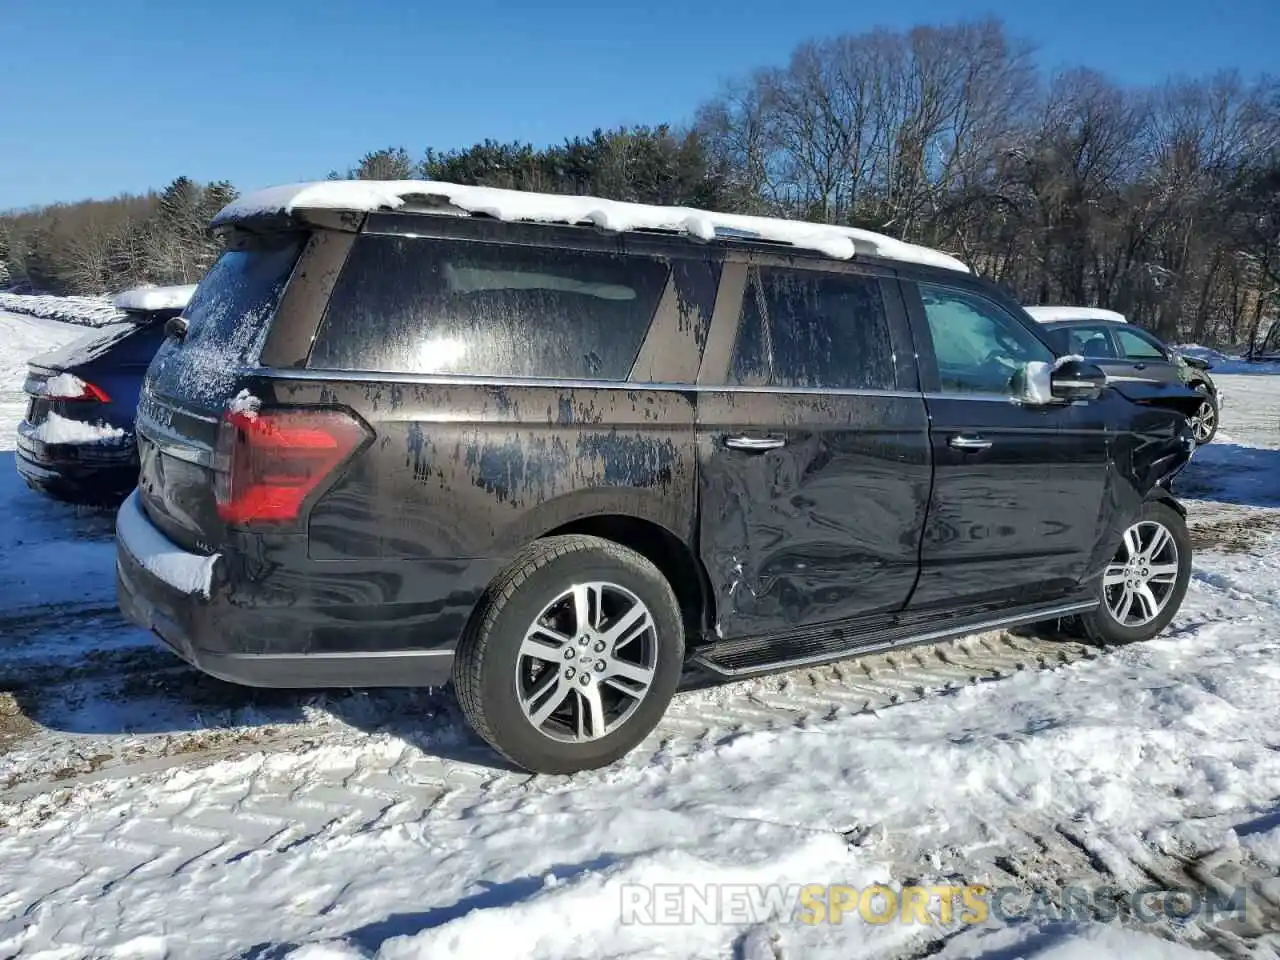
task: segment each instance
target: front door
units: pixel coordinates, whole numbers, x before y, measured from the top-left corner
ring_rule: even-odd
[[[1115,370],[1103,369],[1111,377],[1117,376],[1154,383],[1182,385],[1182,379],[1177,365],[1167,354],[1166,348],[1153,337],[1140,329],[1116,324],[1111,331],[1117,347],[1118,361],[1111,361]]]
[[[1084,575],[1097,537],[1107,473],[1107,444],[1104,424],[1075,414],[1071,405],[1029,405],[1017,400],[1019,371],[1029,361],[1053,362],[1054,354],[1028,323],[984,293],[957,285],[912,282],[902,284],[916,342],[930,421],[934,479],[921,554],[921,575],[911,602],[912,609],[1044,600],[1072,591]]]
[[[723,638],[763,635],[903,608],[914,585],[930,480],[927,418],[914,371],[910,338],[896,281],[890,277],[843,266],[841,271],[728,263],[725,267],[699,383],[697,429],[701,507],[700,552],[714,588],[717,634]]]

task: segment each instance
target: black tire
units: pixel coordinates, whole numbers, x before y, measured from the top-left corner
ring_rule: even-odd
[[[1113,645],[1129,644],[1149,640],[1164,630],[1176,615],[1186,594],[1191,574],[1192,560],[1192,544],[1184,519],[1175,509],[1160,501],[1148,501],[1129,527],[1144,521],[1154,521],[1163,526],[1171,535],[1177,550],[1177,573],[1168,601],[1154,620],[1140,626],[1130,626],[1121,623],[1111,611],[1103,578],[1099,578],[1097,592],[1100,603],[1098,608],[1079,617],[1079,622],[1086,636],[1095,642]],[[1120,553],[1119,543],[1124,534],[1123,530],[1117,540],[1116,558]]]
[[[477,734],[511,762],[534,773],[565,774],[607,766],[634,749],[658,724],[677,688],[684,662],[684,637],[680,609],[672,587],[654,564],[634,551],[602,538],[566,534],[529,543],[487,588],[463,632],[454,658],[453,681],[462,711]],[[590,741],[564,742],[542,732],[526,715],[517,696],[519,655],[525,632],[551,601],[577,583],[600,581],[616,584],[640,599],[648,609],[655,629],[656,659],[648,691],[618,728]]]
[[[1196,383],[1193,388],[1204,397],[1204,404],[1207,404],[1212,415],[1212,420],[1203,438],[1197,436],[1197,445],[1204,445],[1210,443],[1216,435],[1219,423],[1219,405],[1216,397],[1204,383]],[[1199,414],[1193,420],[1193,429],[1199,432],[1199,428],[1195,427],[1195,421],[1199,418]]]

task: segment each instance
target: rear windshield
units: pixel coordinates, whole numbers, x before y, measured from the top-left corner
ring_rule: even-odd
[[[311,368],[515,377],[624,380],[628,375],[668,279],[669,264],[662,260],[618,253],[366,235],[357,240],[333,292],[309,361]]]
[[[182,314],[189,326],[183,340],[168,339],[158,354],[150,376],[153,389],[162,395],[192,400],[201,405],[215,405],[225,397],[240,367],[254,360],[264,337],[268,323],[305,241],[304,236],[284,234],[254,241],[251,246],[226,251],[202,279]]]

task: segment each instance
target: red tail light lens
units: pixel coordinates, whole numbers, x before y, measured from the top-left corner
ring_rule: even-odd
[[[226,413],[220,423],[215,452],[215,497],[220,518],[230,524],[287,523],[298,521],[304,501],[371,436],[366,425],[352,414],[334,410],[280,410],[272,411]]]
[[[109,396],[100,388],[71,374],[63,373],[45,380],[39,394],[43,399],[58,400],[110,402]]]

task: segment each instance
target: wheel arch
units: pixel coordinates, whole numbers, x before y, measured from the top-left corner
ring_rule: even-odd
[[[650,519],[619,513],[609,513],[579,518],[544,532],[539,538],[571,534],[595,536],[634,550],[654,564],[669,582],[679,603],[686,633],[696,640],[714,621],[714,595],[706,569],[690,545],[666,527]]]
[[[1188,515],[1185,506],[1167,488],[1157,485],[1148,491],[1143,502],[1159,502],[1165,504],[1179,514],[1181,518],[1185,521]]]

